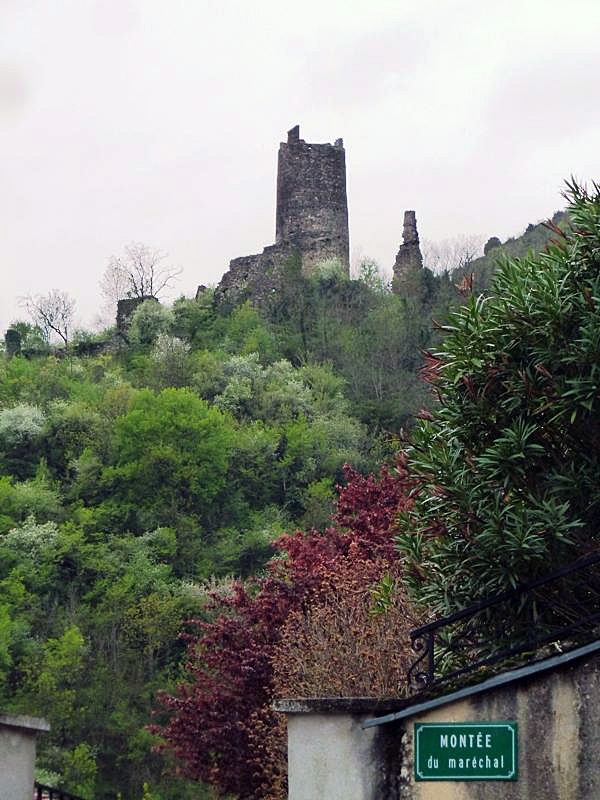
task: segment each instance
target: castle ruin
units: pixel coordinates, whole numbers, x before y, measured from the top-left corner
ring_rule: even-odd
[[[236,306],[248,299],[259,306],[263,304],[280,289],[283,269],[295,256],[304,275],[310,275],[319,263],[335,260],[344,272],[349,276],[349,237],[346,180],[345,152],[342,139],[337,139],[333,145],[309,143],[300,138],[300,129],[297,125],[288,131],[287,141],[280,144],[278,155],[275,243],[264,248],[262,253],[233,259],[215,291],[215,304],[222,306]],[[393,269],[392,291],[403,295],[421,272],[423,265],[414,211],[409,210],[404,213],[403,242],[400,246]]]
[[[337,139],[334,145],[308,143],[299,138],[299,125],[288,131],[287,143],[280,143],[278,158],[276,228],[276,244],[289,243],[301,254],[303,273],[308,274],[321,261],[333,259],[338,260],[346,272],[349,273],[349,241],[345,155],[342,139]]]
[[[262,253],[233,259],[215,292],[215,301],[219,304],[235,305],[249,297],[260,305],[277,289],[281,266],[295,255],[299,257],[303,274],[310,274],[321,261],[336,260],[345,272],[349,274],[349,238],[346,181],[345,153],[342,139],[337,139],[333,145],[308,143],[301,139],[298,124],[288,132],[287,142],[280,143],[278,158],[276,222],[276,243],[266,247]]]
[[[420,247],[415,214],[415,210],[408,210],[404,212],[403,241],[399,248],[393,268],[392,291],[402,295],[407,282],[411,276],[423,269],[423,261]]]

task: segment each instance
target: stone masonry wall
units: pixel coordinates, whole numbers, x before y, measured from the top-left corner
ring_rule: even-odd
[[[300,257],[303,274],[309,274],[319,262],[331,259],[338,259],[344,270],[349,274],[349,241],[346,187],[345,153],[341,138],[333,144],[312,144],[300,139],[298,125],[288,132],[287,142],[281,143],[278,158],[276,227],[276,243],[265,248],[262,253],[233,259],[215,291],[215,301],[218,306],[236,305],[248,299],[259,306],[279,288],[281,271],[286,261],[296,254]]]
[[[392,290],[396,293],[402,294],[407,284],[415,273],[420,271],[423,266],[423,261],[420,247],[415,214],[415,210],[407,210],[404,215],[403,236],[403,242],[400,246],[393,268]]]
[[[320,261],[332,258],[338,259],[347,272],[349,268],[349,241],[346,180],[345,153],[342,140],[338,139],[334,145],[308,143],[299,138],[299,125],[289,130],[287,142],[280,144],[278,159],[276,227],[276,243],[289,243],[301,253],[303,270],[306,274]]]
[[[249,299],[256,305],[264,306],[276,291],[279,285],[279,276],[287,259],[293,257],[293,249],[287,244],[276,244],[265,248],[261,254],[250,255],[237,258],[231,261],[229,271],[224,275],[215,292],[215,302],[221,307],[238,305]]]

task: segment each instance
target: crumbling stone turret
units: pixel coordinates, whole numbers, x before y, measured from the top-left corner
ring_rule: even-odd
[[[393,268],[392,290],[397,293],[402,293],[408,279],[416,272],[422,269],[423,263],[422,255],[420,250],[415,211],[413,210],[408,210],[404,212],[403,242],[400,246]]]
[[[117,305],[116,326],[118,335],[126,338],[131,322],[133,314],[138,307],[146,300],[157,300],[152,296],[137,297],[127,298],[118,300]]]
[[[9,328],[6,332],[5,337],[5,350],[7,358],[11,358],[21,352],[21,344],[22,342],[21,335],[17,329],[13,328]]]
[[[280,144],[278,159],[276,225],[276,243],[265,248],[262,253],[233,259],[215,292],[215,302],[220,305],[236,305],[248,298],[259,305],[276,292],[280,284],[282,268],[288,260],[298,255],[303,274],[310,274],[319,262],[332,259],[338,260],[345,271],[349,273],[349,240],[346,183],[345,153],[342,139],[337,139],[333,145],[308,143],[301,139],[298,125],[288,131],[287,141]]]
[[[301,255],[303,273],[309,273],[319,261],[337,259],[345,271],[349,271],[349,242],[345,156],[342,139],[336,140],[335,144],[312,144],[300,139],[298,125],[288,132],[287,143],[281,143],[278,155],[276,228],[276,244],[288,243]]]

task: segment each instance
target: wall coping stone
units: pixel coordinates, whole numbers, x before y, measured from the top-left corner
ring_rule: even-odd
[[[438,707],[446,705],[514,683],[533,678],[537,675],[574,666],[571,662],[584,661],[598,656],[600,649],[600,639],[586,645],[539,661],[535,661],[521,667],[498,673],[481,682],[467,685],[460,689],[451,690],[447,687],[442,686],[435,692],[416,695],[398,705],[396,710],[383,716],[363,722],[362,728],[368,728],[412,717]]]
[[[285,698],[274,701],[271,707],[277,712],[289,714],[320,714],[324,713],[339,714],[356,714],[387,713],[395,711],[403,707],[405,701],[399,698],[380,699],[365,697],[338,698],[340,697],[326,698]]]
[[[0,726],[4,726],[38,732],[49,732],[51,727],[48,721],[42,718],[23,715],[13,715],[0,713]]]

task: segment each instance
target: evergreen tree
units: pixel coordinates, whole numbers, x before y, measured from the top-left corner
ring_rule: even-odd
[[[442,349],[429,357],[428,374],[440,405],[433,415],[425,414],[416,429],[410,455],[413,474],[422,481],[412,509],[402,517],[399,545],[407,562],[409,578],[417,597],[434,612],[447,613],[489,593],[493,593],[544,573],[596,546],[600,516],[600,192],[596,185],[591,193],[573,183],[568,186],[571,227],[564,231],[555,226],[553,239],[543,254],[502,260],[493,283],[491,296],[474,298],[451,315]]]

